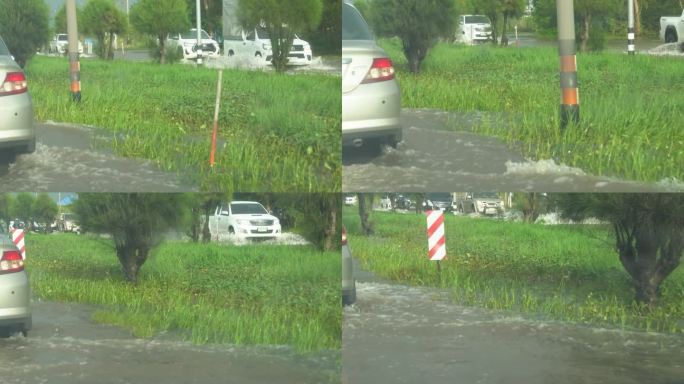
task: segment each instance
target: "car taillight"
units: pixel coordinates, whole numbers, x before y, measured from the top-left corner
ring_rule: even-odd
[[[362,83],[370,83],[390,80],[394,79],[394,73],[395,73],[392,61],[388,58],[375,58],[369,71]]]
[[[24,262],[21,253],[18,251],[4,251],[3,254],[2,259],[0,259],[0,273],[18,272],[24,270]]]
[[[27,83],[25,75],[21,72],[8,72],[2,85],[0,89],[0,96],[16,94],[27,92]]]
[[[342,228],[342,245],[346,245],[347,243],[347,238],[346,229],[344,228]]]

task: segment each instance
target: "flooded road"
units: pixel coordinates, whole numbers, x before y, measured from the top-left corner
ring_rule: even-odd
[[[676,336],[602,329],[565,323],[526,319],[511,313],[499,313],[452,304],[445,293],[438,290],[415,288],[385,283],[371,277],[357,275],[357,304],[344,309],[342,376],[344,383],[373,383],[382,384],[411,383],[449,384],[490,383],[552,383],[563,384],[592,383],[615,384],[684,384],[684,335]]]
[[[343,190],[353,192],[370,192],[383,191],[406,192],[464,190],[531,191],[560,192],[624,192],[679,191],[684,190],[684,185],[674,184],[646,184],[591,175],[580,169],[559,164],[552,160],[529,161],[510,149],[501,140],[472,133],[466,130],[488,118],[487,114],[475,112],[465,113],[420,109],[403,109],[401,117],[403,129],[403,141],[396,150],[386,146],[380,156],[367,148],[343,148]],[[465,131],[448,131],[445,127],[455,126]]]
[[[5,158],[0,160],[0,190],[13,191],[117,192],[176,192],[197,190],[195,186],[183,182],[177,173],[163,171],[149,161],[138,159],[125,158],[114,155],[109,150],[97,147],[97,141],[102,139],[94,128],[57,124],[36,124],[37,146],[34,154],[18,156],[12,164]]]
[[[140,384],[167,383],[171,384],[214,383],[339,383],[339,374],[334,353],[313,357],[297,356],[285,347],[261,348],[246,348],[221,345],[207,346],[196,346],[188,343],[163,339],[134,339],[125,331],[118,328],[94,324],[89,319],[94,308],[86,306],[47,302],[33,302],[33,329],[27,338],[16,336],[0,340],[0,377],[5,384],[37,384],[41,383],[60,384],[85,383],[120,384],[131,383]]]

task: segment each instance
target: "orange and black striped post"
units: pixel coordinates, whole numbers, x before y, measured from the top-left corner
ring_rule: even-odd
[[[80,102],[81,98],[80,66],[78,47],[78,32],[75,0],[67,0],[66,3],[67,28],[68,38],[68,50],[70,74],[70,89],[73,101]]]
[[[565,129],[569,121],[578,124],[580,120],[579,105],[579,98],[576,55],[576,49],[573,0],[556,0],[557,8],[558,31],[559,41],[560,75],[561,98],[560,109],[560,118],[561,130]]]

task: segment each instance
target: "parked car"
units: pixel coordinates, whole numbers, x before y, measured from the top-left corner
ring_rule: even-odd
[[[660,39],[667,43],[684,42],[684,9],[681,16],[667,17],[668,16],[661,17],[660,22]]]
[[[377,45],[370,29],[358,10],[352,5],[345,2],[342,8],[342,126],[343,146],[352,146],[359,147],[365,144],[379,147],[385,143],[395,147],[402,139],[402,130],[399,119],[401,110],[399,86],[395,78],[395,70],[392,62],[384,50]]]
[[[57,54],[64,55],[68,53],[68,35],[64,33],[59,33],[61,34],[56,34],[50,42],[48,50],[49,54]],[[83,53],[83,47],[82,43],[78,40],[78,53],[81,54]]]
[[[392,204],[392,200],[390,195],[389,194],[385,194],[381,196],[380,203],[380,208],[385,209],[392,209],[393,205]]]
[[[398,194],[395,198],[395,204],[397,209],[409,210],[413,208],[413,202],[407,197],[401,194]]]
[[[459,212],[466,213],[476,212],[483,215],[495,215],[503,213],[504,209],[503,201],[500,198],[496,193],[488,192],[482,193],[467,193],[464,199],[459,202]]]
[[[451,193],[447,192],[442,193],[438,192],[436,193],[426,193],[426,201],[424,202],[424,206],[426,210],[440,210],[450,212],[453,210],[453,198]]]
[[[351,194],[345,196],[344,204],[348,206],[353,206],[357,204],[358,203],[358,199],[356,195]]]
[[[21,332],[25,337],[32,326],[32,317],[30,307],[30,289],[28,276],[24,268],[24,261],[20,252],[11,240],[3,225],[0,225],[0,232],[0,337],[6,337],[16,332]]]
[[[167,42],[169,49],[175,49],[182,55],[184,59],[190,60],[194,60],[198,58],[197,29],[195,28],[188,31],[189,32],[170,34],[167,38]],[[206,31],[201,30],[201,48],[203,57],[218,57],[220,54],[220,47],[218,43],[208,35]]]
[[[77,223],[75,214],[71,213],[60,213],[56,225],[56,230],[60,232],[71,232],[80,233],[80,227]]]
[[[491,21],[487,16],[481,15],[460,15],[455,37],[455,41],[471,45],[479,43],[489,42],[493,39]]]
[[[14,60],[3,40],[0,37],[0,78],[2,82],[0,89],[0,152],[8,151],[12,157],[17,154],[34,152],[36,144],[36,139],[34,125],[34,114],[32,100],[28,92],[28,84],[24,72]]]
[[[234,235],[243,238],[277,238],[281,233],[281,225],[278,218],[270,214],[260,203],[252,201],[232,201],[234,202],[218,204],[214,212],[209,218],[209,228],[213,237],[222,234]]]
[[[352,305],[356,300],[356,291],[355,280],[353,272],[353,259],[350,248],[347,241],[347,235],[346,230],[343,226],[342,231],[342,305]]]
[[[227,37],[224,41],[224,51],[226,56],[245,55],[252,57],[261,58],[270,63],[272,59],[273,54],[270,37],[266,29],[259,27],[248,31],[241,30],[240,35]],[[309,43],[301,39],[295,34],[288,57],[288,65],[310,65],[313,59],[312,49]]]

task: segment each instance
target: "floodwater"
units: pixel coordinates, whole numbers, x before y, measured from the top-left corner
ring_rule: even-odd
[[[33,302],[34,326],[27,339],[17,335],[0,341],[0,376],[4,384],[37,384],[41,383],[60,384],[92,383],[105,384],[148,384],[237,383],[241,384],[260,383],[339,383],[338,353],[324,353],[314,356],[298,356],[286,347],[241,348],[228,345],[199,346],[162,337],[157,339],[135,339],[126,331],[115,327],[93,324],[90,318],[94,308],[88,306],[48,302]]]
[[[461,190],[509,190],[560,192],[632,192],[677,191],[684,190],[684,184],[669,182],[646,184],[600,176],[594,176],[581,169],[561,164],[552,159],[533,161],[526,160],[518,153],[510,149],[499,139],[483,136],[467,131],[471,127],[493,117],[485,113],[473,112],[462,113],[423,109],[403,109],[400,121],[403,127],[403,140],[396,149],[386,146],[380,155],[367,148],[343,148],[343,190],[356,192],[387,191],[403,192]],[[444,127],[458,127],[459,131],[447,131]]]
[[[148,160],[125,158],[116,156],[109,151],[98,147],[97,142],[106,139],[95,129],[87,127],[57,124],[36,124],[37,148],[33,154],[19,156],[12,164],[6,159],[0,159],[0,188],[9,191],[59,191],[82,192],[176,192],[197,190],[195,186],[185,183],[177,173],[163,171]]]
[[[461,383],[525,383],[529,384],[544,383],[571,384],[586,383],[621,384],[684,384],[684,336],[614,330],[565,323],[529,319],[516,315],[460,306],[450,302],[446,293],[435,289],[416,288],[386,283],[365,274],[357,277],[357,303],[344,309],[342,368],[343,383],[375,383],[379,384],[416,383],[446,384]]]
[[[252,70],[273,71],[273,65],[260,58],[242,55],[235,56],[221,56],[217,58],[211,58],[206,62],[206,66],[210,68],[225,69],[241,69]],[[341,76],[341,59],[337,58],[324,58],[314,56],[310,65],[300,66],[289,66],[286,73],[317,73]],[[194,61],[184,61],[184,63],[194,65]]]

